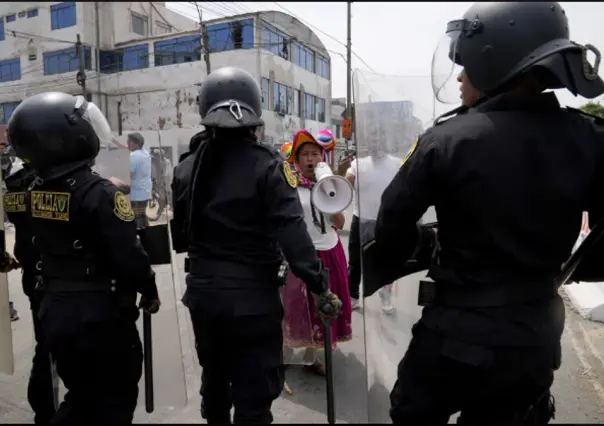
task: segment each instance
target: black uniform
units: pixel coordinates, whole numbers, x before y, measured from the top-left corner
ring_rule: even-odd
[[[28,401],[35,415],[34,420],[35,424],[49,424],[55,412],[55,407],[50,356],[42,335],[41,325],[37,315],[40,303],[39,293],[36,289],[39,273],[36,267],[40,257],[33,245],[32,239],[33,235],[29,216],[27,212],[27,190],[34,178],[34,172],[25,163],[21,169],[5,177],[4,181],[8,191],[4,196],[4,211],[15,228],[15,236],[14,255],[22,268],[22,286],[24,294],[28,297],[33,317],[33,322],[36,345],[35,346],[28,388]]]
[[[273,401],[281,394],[284,378],[282,355],[282,325],[283,311],[280,298],[278,274],[282,259],[282,250],[293,272],[307,284],[310,291],[316,294],[324,294],[327,288],[327,271],[323,269],[306,229],[302,209],[292,177],[278,152],[256,142],[252,127],[260,124],[261,102],[259,86],[254,78],[243,70],[224,68],[215,72],[203,83],[200,95],[200,110],[205,127],[216,127],[210,141],[202,143],[196,153],[194,174],[190,192],[191,206],[188,214],[190,271],[184,300],[190,311],[197,343],[197,352],[203,371],[201,392],[208,424],[230,424],[230,408],[234,406],[234,424],[269,424],[273,419],[270,409]],[[208,93],[225,97],[208,103]],[[213,102],[224,107],[211,108]],[[223,78],[221,84],[212,85]],[[249,88],[248,94],[241,86]],[[225,127],[238,129],[228,131]]]
[[[88,165],[98,153],[100,140],[110,138],[108,124],[97,107],[82,98],[60,93],[45,93],[25,99],[13,114],[9,126],[9,140],[20,157],[29,161],[37,176],[28,193],[28,212],[34,244],[41,257],[40,270],[44,285],[39,315],[44,337],[67,392],[51,424],[128,424],[132,422],[138,396],[138,383],[142,374],[142,348],[135,322],[139,314],[136,304],[137,291],[150,301],[158,298],[154,275],[147,256],[137,237],[133,212],[127,199],[113,184],[93,173]]]
[[[178,253],[186,252],[188,247],[188,239],[186,225],[187,218],[186,217],[189,203],[188,194],[195,161],[195,153],[202,141],[206,140],[208,135],[206,130],[193,136],[190,142],[189,151],[180,156],[178,165],[174,168],[173,179],[171,184],[172,192],[173,217],[170,222],[172,241],[174,250]]]
[[[434,281],[432,298],[413,330],[413,339],[398,369],[398,379],[391,394],[391,416],[395,424],[431,423],[446,424],[450,416],[461,409],[460,423],[487,424],[546,424],[555,413],[549,390],[561,361],[560,339],[564,326],[564,305],[559,295],[556,279],[579,234],[583,210],[598,218],[604,213],[601,193],[604,145],[592,121],[572,111],[561,109],[554,93],[538,93],[543,89],[560,86],[573,79],[573,90],[584,95],[604,92],[600,79],[591,80],[595,87],[572,66],[557,61],[558,55],[568,55],[566,63],[573,63],[578,47],[562,40],[568,37],[568,22],[557,3],[478,3],[466,15],[466,20],[452,22],[448,27],[462,30],[452,51],[457,63],[463,65],[473,86],[488,96],[468,111],[428,130],[419,140],[416,148],[383,194],[371,259],[383,269],[384,278],[399,278],[394,264],[411,256],[419,239],[416,223],[429,206],[434,205],[439,219],[438,238],[440,245],[428,274]],[[524,31],[525,41],[517,49],[528,49],[527,54],[504,56],[496,73],[490,71],[493,63],[476,64],[486,48],[499,45],[492,39],[505,38],[506,30],[511,44]],[[537,67],[531,76],[542,84],[537,90],[513,93],[506,90],[514,80],[506,72],[516,69],[528,70],[533,64]],[[515,15],[534,18],[543,31],[532,38],[530,24],[510,25]],[[543,43],[542,57],[530,52]],[[391,253],[397,251],[397,262],[392,262]],[[548,37],[558,42],[547,45]]]

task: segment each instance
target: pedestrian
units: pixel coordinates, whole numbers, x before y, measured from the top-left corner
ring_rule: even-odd
[[[139,313],[136,303],[137,293],[141,294],[140,307],[152,313],[157,311],[160,303],[153,270],[137,236],[133,212],[127,199],[112,183],[94,173],[90,167],[101,146],[111,140],[111,131],[106,119],[97,107],[83,97],[57,92],[46,92],[26,98],[12,114],[8,128],[9,140],[17,155],[35,171],[35,177],[27,192],[27,206],[33,244],[41,259],[37,266],[41,278],[39,287],[41,298],[38,314],[44,339],[67,392],[50,424],[131,424],[138,397],[138,386],[142,373],[142,347],[136,324]]]
[[[345,176],[355,188],[355,200],[348,245],[349,258],[348,263],[348,277],[353,310],[360,307],[359,301],[361,277],[361,237],[367,229],[374,229],[375,223],[382,194],[397,173],[400,167],[401,159],[386,152],[384,141],[380,140],[378,132],[361,132],[360,137],[364,138],[363,144],[368,147],[367,152],[360,153],[359,157],[351,161],[349,169],[345,172]],[[392,313],[394,309],[392,302],[392,284],[383,287],[379,292],[382,304],[382,310],[386,313]],[[363,177],[357,180],[358,174]]]
[[[319,259],[305,225],[303,212],[296,190],[297,181],[276,150],[259,143],[256,138],[256,127],[263,124],[261,119],[262,107],[260,87],[255,78],[242,69],[227,67],[216,70],[204,79],[199,96],[199,111],[208,136],[196,151],[195,165],[189,192],[189,209],[186,215],[190,269],[186,279],[187,287],[183,301],[189,309],[195,335],[198,358],[203,369],[201,391],[203,405],[202,414],[209,424],[231,424],[230,409],[234,406],[233,424],[268,424],[272,422],[271,406],[282,390],[284,381],[282,351],[283,341],[282,329],[283,311],[279,294],[282,252],[295,274],[302,278],[315,298],[316,307],[329,319],[337,316],[341,303],[328,289],[328,273]]]
[[[139,132],[129,133],[127,140],[127,144],[130,151],[130,167],[131,187],[130,200],[135,216],[135,221],[137,228],[143,228],[149,225],[147,214],[147,208],[148,204],[151,199],[152,187],[152,167],[150,154],[143,148],[144,144],[144,138]]]
[[[34,180],[35,174],[31,167],[18,158],[11,168],[9,175],[4,178],[7,191],[3,199],[4,211],[14,226],[15,232],[15,242],[13,251],[15,258],[22,268],[22,290],[29,300],[34,331],[35,345],[27,391],[28,401],[34,413],[34,424],[48,425],[55,414],[55,397],[53,387],[52,369],[49,351],[42,335],[42,329],[38,314],[41,300],[40,293],[36,288],[39,282],[39,272],[37,268],[40,257],[32,242],[33,235],[30,217],[27,212],[27,199],[26,194],[29,186]]]
[[[326,160],[326,149],[315,137],[305,130],[300,130],[294,137],[291,154],[287,160],[292,165],[297,181],[297,192],[303,208],[306,226],[318,256],[329,271],[329,288],[342,302],[341,313],[332,324],[332,350],[338,343],[352,340],[352,311],[349,293],[345,251],[338,233],[343,227],[345,222],[344,214],[325,215],[317,211],[311,203],[311,191],[315,181],[315,169],[318,163]],[[307,286],[301,278],[290,272],[286,284],[281,290],[285,313],[284,332],[286,363],[297,352],[304,349],[303,359],[307,369],[311,372],[322,376],[326,375],[325,366],[318,356],[318,349],[324,348],[323,326],[315,308],[313,298],[307,292]]]
[[[390,396],[393,424],[447,424],[450,416],[460,410],[459,424],[547,424],[556,411],[550,389],[561,362],[561,337],[564,327],[564,303],[558,294],[557,277],[576,240],[584,209],[599,219],[603,211],[600,172],[604,167],[604,141],[595,124],[575,111],[561,108],[555,94],[544,90],[563,88],[589,99],[604,94],[604,83],[584,57],[596,49],[569,41],[569,22],[560,4],[551,2],[475,3],[461,19],[449,22],[446,35],[449,58],[464,69],[464,77],[482,96],[466,112],[437,123],[420,137],[383,195],[372,245],[365,251],[385,283],[399,278],[399,266],[414,253],[418,240],[417,221],[431,204],[437,210],[439,247],[427,275],[434,281],[422,283],[422,318],[414,325],[412,342],[398,367],[398,377]],[[444,83],[435,88],[438,97],[442,96]],[[433,70],[433,75],[442,76],[442,70]],[[393,249],[397,254],[396,262],[392,261]],[[450,73],[451,82],[458,75]]]

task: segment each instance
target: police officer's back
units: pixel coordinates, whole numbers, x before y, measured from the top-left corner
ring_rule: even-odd
[[[602,215],[601,179],[604,162],[604,145],[592,121],[572,111],[562,110],[554,94],[543,90],[563,87],[590,99],[604,93],[604,85],[593,69],[581,59],[586,50],[568,39],[568,21],[559,3],[504,2],[475,4],[461,20],[449,22],[450,58],[463,67],[473,87],[486,95],[473,108],[434,127],[421,136],[416,148],[384,193],[377,223],[373,259],[396,246],[404,259],[410,256],[418,240],[415,222],[430,205],[435,205],[439,221],[438,238],[440,245],[429,272],[434,284],[425,284],[424,290],[431,289],[432,296],[414,330],[414,338],[399,368],[399,377],[391,395],[391,416],[395,423],[431,422],[445,424],[451,414],[461,409],[460,422],[546,424],[553,414],[549,390],[553,380],[553,371],[560,366],[560,339],[564,325],[564,305],[557,293],[557,276],[564,261],[568,258],[580,230],[582,212],[586,210],[598,217]],[[385,264],[386,275],[396,273],[392,265]]]
[[[33,244],[41,257],[39,271],[43,279],[44,293],[39,312],[44,338],[57,365],[57,371],[67,389],[66,396],[53,420],[55,424],[69,423],[106,424],[131,423],[138,396],[138,384],[142,371],[142,349],[135,323],[138,316],[136,304],[137,293],[142,293],[142,306],[154,310],[159,304],[155,279],[147,257],[137,238],[133,212],[127,199],[113,184],[92,172],[89,165],[98,154],[101,141],[105,142],[111,138],[110,128],[105,118],[95,105],[86,101],[83,97],[51,92],[33,96],[22,102],[11,117],[8,133],[9,139],[18,156],[28,162],[37,174],[27,193]]]
[[[17,158],[4,179],[7,191],[4,196],[4,210],[15,230],[15,242],[13,252],[22,269],[22,286],[24,294],[28,297],[32,314],[36,345],[34,351],[28,389],[28,400],[34,412],[34,424],[49,424],[55,412],[55,406],[49,353],[43,338],[38,314],[40,303],[40,294],[36,289],[39,279],[37,267],[40,260],[39,252],[34,248],[31,220],[27,210],[27,191],[35,176],[35,172],[25,163]]]
[[[295,189],[296,182],[289,166],[285,165],[278,152],[258,143],[254,131],[261,123],[262,104],[259,85],[251,75],[243,70],[229,67],[214,71],[202,84],[199,99],[201,120],[211,136],[196,150],[195,165],[189,194],[190,206],[187,217],[190,240],[188,251],[190,264],[185,301],[190,310],[197,342],[198,357],[203,368],[202,393],[207,423],[230,423],[230,404],[235,406],[234,423],[266,424],[272,422],[271,405],[283,388],[282,339],[282,308],[280,298],[278,273],[282,263],[281,248],[295,275],[301,277],[318,300],[317,306],[330,306],[336,315],[341,303],[328,291],[327,274],[317,256],[303,220],[303,211]]]

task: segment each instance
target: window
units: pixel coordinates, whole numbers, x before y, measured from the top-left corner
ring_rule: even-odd
[[[119,71],[119,53],[115,51],[100,51],[100,73],[115,73]]]
[[[21,79],[21,69],[20,58],[13,59],[0,61],[0,82],[5,82],[19,80]]]
[[[140,69],[148,67],[148,51],[149,47],[146,43],[141,45],[131,46],[120,49],[119,54],[119,71],[126,71]]]
[[[276,55],[282,57],[287,60],[289,60],[289,43],[290,37],[287,35],[272,27],[267,24],[263,23],[263,27],[261,31],[261,45],[263,49],[267,50]]]
[[[300,117],[300,91],[297,89],[293,89],[293,115],[297,117]]]
[[[155,55],[155,66],[159,66],[197,61],[201,60],[201,39],[200,35],[196,34],[195,35],[185,36],[174,39],[155,42],[154,45]]]
[[[288,105],[287,92],[289,88],[285,85],[275,82],[274,81],[273,88],[273,110],[280,113],[285,114],[289,113],[288,109]]]
[[[314,72],[315,68],[314,64],[315,54],[313,51],[307,48],[299,43],[295,43],[295,63],[300,67],[307,70],[307,71]]]
[[[38,9],[35,9],[27,11],[27,18],[31,18],[39,16],[38,15]]]
[[[9,102],[0,104],[0,120],[2,120],[2,124],[8,124],[8,122],[14,111],[21,102],[19,101],[15,101],[17,102]]]
[[[76,25],[76,6],[75,2],[65,2],[53,5],[50,7],[51,12],[51,30],[55,30],[70,27]]]
[[[138,14],[134,12],[131,12],[132,28],[132,32],[133,32],[142,36],[148,36],[148,17]]]
[[[0,41],[6,40],[5,39],[4,21],[1,19],[0,19]]]
[[[236,49],[248,49],[254,47],[254,34],[253,19],[247,19],[245,20],[237,21],[211,25],[207,27],[208,37],[208,46],[210,52],[219,52]]]
[[[321,56],[317,55],[317,74],[326,79],[330,79],[329,61]]]
[[[157,35],[160,35],[170,33],[172,30],[172,28],[168,25],[158,21],[156,21],[156,25]]]
[[[318,108],[317,115],[317,120],[320,122],[326,122],[325,111],[325,107],[326,103],[325,99],[319,98],[317,96],[317,110]]]
[[[10,15],[7,15],[6,17],[6,21],[7,23],[11,22],[15,22],[16,20],[16,15],[14,14]]]
[[[336,136],[335,134],[336,139],[340,139],[341,137],[341,127],[340,125],[336,125]]]
[[[269,96],[270,80],[266,78],[262,78],[261,80],[262,102],[262,108],[266,110],[270,110]]]
[[[304,117],[305,119],[316,120],[316,115],[315,96],[309,94],[305,94],[304,111]]]
[[[65,50],[43,53],[44,69],[44,75],[49,75],[58,74],[75,71],[79,71],[80,62],[80,58],[77,57],[75,47],[64,49]],[[90,70],[91,68],[91,52],[89,47],[85,46],[83,48],[83,57],[85,61],[85,69]]]

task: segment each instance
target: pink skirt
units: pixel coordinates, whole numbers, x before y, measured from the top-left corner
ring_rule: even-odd
[[[285,314],[283,324],[284,345],[289,348],[324,347],[324,327],[316,313],[314,299],[304,283],[290,272],[287,283],[281,290],[281,295]],[[352,336],[352,329],[351,325],[352,311],[348,283],[347,262],[343,246],[338,236],[338,243],[333,249],[317,252],[325,267],[329,269],[329,286],[331,291],[338,296],[342,303],[342,308],[340,314],[332,323],[332,347],[336,348],[336,343],[351,340]]]

